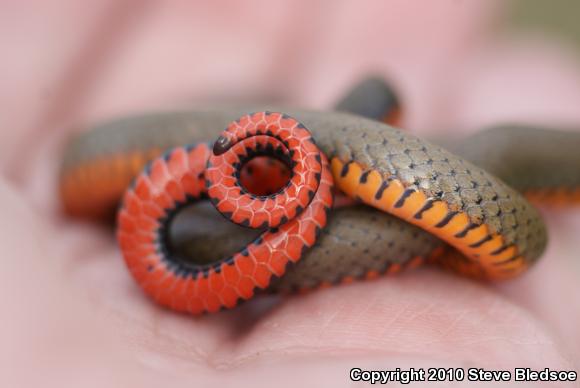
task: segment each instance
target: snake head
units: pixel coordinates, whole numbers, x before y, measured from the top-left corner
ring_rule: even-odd
[[[218,156],[226,152],[231,146],[231,139],[222,135],[215,142],[213,147],[213,151],[214,155]]]

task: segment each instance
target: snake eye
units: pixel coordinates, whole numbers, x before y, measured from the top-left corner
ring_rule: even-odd
[[[231,145],[230,143],[230,139],[223,136],[220,136],[215,142],[213,147],[213,151],[214,155],[218,156],[224,153],[225,152],[229,149]]]

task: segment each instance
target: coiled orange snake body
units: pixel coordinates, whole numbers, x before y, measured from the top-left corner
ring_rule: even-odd
[[[135,180],[124,196],[118,216],[118,238],[129,269],[146,293],[165,306],[192,313],[211,312],[230,307],[253,296],[258,289],[283,290],[305,289],[393,272],[432,259],[465,275],[486,279],[508,279],[521,273],[539,258],[547,242],[545,227],[536,209],[517,191],[508,186],[510,179],[525,192],[530,180],[522,183],[478,155],[473,160],[489,169],[498,170],[503,179],[436,145],[374,119],[388,118],[391,123],[401,112],[390,91],[373,82],[362,98],[358,88],[338,107],[373,117],[369,119],[352,113],[290,110],[250,113],[246,109],[206,110],[152,115],[116,121],[76,138],[67,149],[61,173],[61,196],[68,214],[96,219],[110,214],[131,181]],[[207,196],[223,216],[246,227],[261,228],[263,233],[246,246],[216,262],[197,263],[179,258],[168,231],[175,214],[187,205]],[[566,172],[569,198],[577,198],[576,184],[580,179],[573,157]],[[339,191],[361,205],[332,209],[332,181]],[[362,112],[360,99],[368,101],[369,94],[385,108],[379,113]],[[579,143],[577,134],[549,135],[564,148]],[[462,154],[477,148],[468,140],[454,149]],[[208,240],[212,250],[221,254],[222,244]],[[246,235],[225,237],[240,244]],[[523,170],[530,158],[513,162]],[[227,127],[213,146],[206,143]]]

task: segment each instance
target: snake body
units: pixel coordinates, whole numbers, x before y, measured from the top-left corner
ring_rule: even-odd
[[[505,279],[519,274],[538,259],[546,245],[546,230],[536,210],[516,191],[486,171],[438,146],[380,122],[344,112],[320,112],[297,110],[283,110],[310,131],[322,153],[328,157],[335,184],[342,192],[368,206],[361,205],[334,210],[318,241],[310,251],[301,252],[302,260],[290,267],[281,278],[254,285],[259,288],[282,291],[308,288],[359,278],[372,278],[384,273],[395,272],[429,259],[438,259],[449,244],[457,251],[445,255],[441,263],[464,274],[487,279]],[[61,174],[61,195],[68,214],[86,217],[104,217],[111,212],[127,185],[139,172],[144,164],[169,148],[191,143],[202,143],[216,137],[220,130],[247,113],[247,109],[228,109],[148,115],[113,122],[79,137],[67,148]],[[233,296],[225,303],[213,302],[203,307],[186,308],[169,297],[175,293],[168,292],[168,298],[164,303],[178,309],[196,312],[235,305]],[[487,159],[473,152],[473,160],[495,172],[497,168],[486,163]],[[236,245],[247,238],[247,234],[239,233],[226,236]],[[467,142],[455,149],[462,152],[473,147]],[[577,174],[569,178],[571,186],[580,179]],[[185,286],[175,284],[168,290],[179,289],[183,291]],[[509,176],[498,170],[504,180],[511,182]],[[172,156],[166,154],[162,159],[168,164]],[[219,244],[211,249],[221,253]],[[374,209],[397,216],[393,218]]]
[[[263,289],[269,285],[272,275],[282,276],[288,264],[299,260],[305,250],[314,245],[320,230],[326,226],[328,212],[332,206],[332,178],[326,157],[316,147],[308,130],[295,120],[283,114],[262,112],[251,115],[246,115],[233,122],[214,144],[213,155],[206,144],[174,148],[162,157],[154,160],[144,172],[140,174],[126,193],[118,217],[118,239],[129,270],[144,290],[158,302],[175,310],[193,313],[214,312],[223,307],[234,307],[240,299],[245,300],[252,297],[256,288]],[[172,216],[185,205],[199,199],[205,195],[212,201],[219,212],[234,223],[253,228],[269,228],[251,243],[232,255],[217,262],[201,265],[176,260],[170,251],[169,228]],[[286,185],[274,195],[259,196],[247,191],[239,182],[239,165],[264,152],[286,159],[292,166],[292,175]]]

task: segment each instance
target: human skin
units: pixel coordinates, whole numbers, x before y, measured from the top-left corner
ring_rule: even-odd
[[[65,138],[97,121],[123,114],[188,106],[226,99],[252,99],[272,97],[314,108],[327,108],[351,84],[371,70],[395,81],[406,107],[404,127],[419,135],[433,134],[438,128],[466,132],[499,122],[514,121],[559,126],[580,126],[580,65],[554,46],[510,41],[489,35],[490,23],[500,10],[496,3],[443,1],[435,5],[400,0],[390,2],[346,3],[278,2],[266,8],[262,3],[175,3],[138,5],[135,1],[102,1],[89,11],[71,2],[2,4],[0,46],[10,51],[0,65],[4,80],[0,96],[0,215],[1,270],[0,275],[0,376],[3,386],[161,386],[245,385],[254,386],[349,385],[348,372],[353,367],[382,369],[444,367],[504,369],[520,367],[580,370],[580,320],[578,240],[580,213],[579,209],[541,209],[549,227],[550,243],[542,260],[521,278],[501,284],[480,284],[434,268],[423,268],[395,277],[387,277],[290,297],[265,297],[228,312],[196,318],[161,309],[145,297],[126,270],[112,233],[104,227],[80,223],[63,216],[56,195],[57,169]]]

